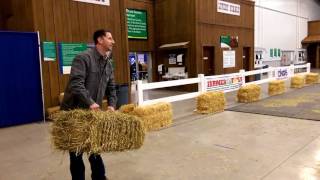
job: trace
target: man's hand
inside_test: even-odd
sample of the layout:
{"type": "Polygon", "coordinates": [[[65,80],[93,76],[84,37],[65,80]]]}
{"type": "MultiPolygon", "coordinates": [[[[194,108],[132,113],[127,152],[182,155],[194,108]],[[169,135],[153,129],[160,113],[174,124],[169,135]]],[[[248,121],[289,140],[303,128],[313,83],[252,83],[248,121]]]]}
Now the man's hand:
{"type": "Polygon", "coordinates": [[[100,108],[101,107],[97,104],[95,103],[91,105],[90,104],[90,109],[93,110],[99,110],[100,108]]]}
{"type": "Polygon", "coordinates": [[[107,110],[111,111],[115,111],[114,107],[112,106],[108,106],[108,109],[107,110]]]}

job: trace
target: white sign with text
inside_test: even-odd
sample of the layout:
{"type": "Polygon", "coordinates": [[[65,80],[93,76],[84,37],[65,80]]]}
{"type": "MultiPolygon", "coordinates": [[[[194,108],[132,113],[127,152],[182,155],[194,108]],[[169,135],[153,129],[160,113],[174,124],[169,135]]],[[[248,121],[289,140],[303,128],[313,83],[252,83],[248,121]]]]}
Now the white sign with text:
{"type": "Polygon", "coordinates": [[[73,0],[76,1],[88,3],[96,4],[109,6],[110,4],[110,0],[73,0]]]}
{"type": "Polygon", "coordinates": [[[217,0],[217,11],[221,13],[229,14],[233,15],[240,16],[240,5],[238,4],[231,3],[220,0],[217,0]]]}

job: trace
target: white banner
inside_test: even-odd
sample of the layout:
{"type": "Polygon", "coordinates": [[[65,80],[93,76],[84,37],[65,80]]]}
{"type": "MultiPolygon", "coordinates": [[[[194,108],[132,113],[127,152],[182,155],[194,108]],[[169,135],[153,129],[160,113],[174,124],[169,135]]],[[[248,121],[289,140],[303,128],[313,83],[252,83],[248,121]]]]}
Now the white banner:
{"type": "Polygon", "coordinates": [[[217,0],[217,10],[218,12],[228,14],[240,16],[240,5],[238,4],[231,3],[220,0],[217,0]]]}
{"type": "Polygon", "coordinates": [[[110,0],[73,0],[76,1],[88,3],[96,4],[109,6],[110,4],[110,0]]]}
{"type": "Polygon", "coordinates": [[[222,91],[227,92],[239,89],[242,85],[244,83],[242,78],[241,75],[227,75],[223,76],[216,78],[205,77],[206,81],[206,87],[207,91],[222,91]]]}

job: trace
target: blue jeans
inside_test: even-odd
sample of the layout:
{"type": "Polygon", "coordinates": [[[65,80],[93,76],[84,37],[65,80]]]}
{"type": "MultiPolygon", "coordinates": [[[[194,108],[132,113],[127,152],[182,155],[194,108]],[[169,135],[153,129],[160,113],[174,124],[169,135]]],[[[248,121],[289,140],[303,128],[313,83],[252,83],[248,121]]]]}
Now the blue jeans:
{"type": "MultiPolygon", "coordinates": [[[[82,157],[82,153],[77,155],[76,154],[75,152],[69,152],[70,158],[70,170],[71,172],[72,180],[85,180],[85,168],[84,163],[82,157]]],[[[89,156],[89,160],[91,167],[92,174],[91,175],[92,180],[106,180],[105,171],[105,169],[102,158],[101,157],[99,154],[92,154],[89,156]]]]}

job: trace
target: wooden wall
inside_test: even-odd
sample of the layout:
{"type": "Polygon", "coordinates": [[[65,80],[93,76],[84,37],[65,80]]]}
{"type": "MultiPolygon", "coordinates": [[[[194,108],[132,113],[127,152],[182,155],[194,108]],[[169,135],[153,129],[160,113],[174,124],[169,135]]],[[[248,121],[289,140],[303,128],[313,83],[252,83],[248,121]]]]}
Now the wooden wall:
{"type": "Polygon", "coordinates": [[[195,34],[196,25],[195,16],[195,10],[196,0],[159,0],[155,2],[155,31],[156,41],[155,45],[157,56],[157,63],[155,67],[160,64],[166,64],[163,59],[166,58],[167,60],[167,51],[159,50],[159,46],[166,44],[172,43],[185,42],[189,41],[188,47],[186,50],[186,66],[190,78],[196,76],[195,65],[193,62],[195,61],[195,34]]]}
{"type": "MultiPolygon", "coordinates": [[[[127,56],[128,47],[124,25],[118,22],[124,22],[124,16],[121,15],[124,13],[124,5],[123,1],[111,1],[111,6],[105,6],[74,1],[72,0],[32,0],[32,7],[34,15],[34,30],[39,30],[40,32],[41,41],[70,42],[82,42],[86,43],[93,42],[92,37],[93,32],[97,29],[103,28],[111,30],[111,31],[116,42],[113,53],[115,62],[115,75],[117,83],[128,83],[129,79],[127,56]]],[[[45,100],[45,107],[49,107],[58,105],[58,97],[60,93],[64,91],[68,79],[68,75],[61,75],[59,71],[59,67],[58,61],[53,62],[42,62],[45,100]]]]}
{"type": "Polygon", "coordinates": [[[249,1],[245,0],[228,0],[228,2],[239,4],[241,9],[240,16],[229,15],[217,12],[217,0],[197,0],[197,53],[196,57],[197,61],[197,69],[198,73],[203,72],[202,46],[214,46],[214,51],[215,57],[214,64],[215,74],[223,74],[236,72],[243,68],[242,55],[243,57],[243,47],[250,47],[250,59],[249,61],[250,69],[253,69],[254,43],[254,2],[249,1]],[[236,51],[236,68],[223,68],[223,50],[220,46],[220,36],[222,35],[239,36],[239,47],[232,49],[236,51]]]}
{"type": "Polygon", "coordinates": [[[316,21],[309,21],[308,24],[308,35],[320,35],[320,20],[316,21]]]}
{"type": "Polygon", "coordinates": [[[31,0],[8,0],[4,1],[0,1],[0,26],[1,30],[22,31],[33,31],[33,16],[32,7],[30,1],[31,0]]]}

